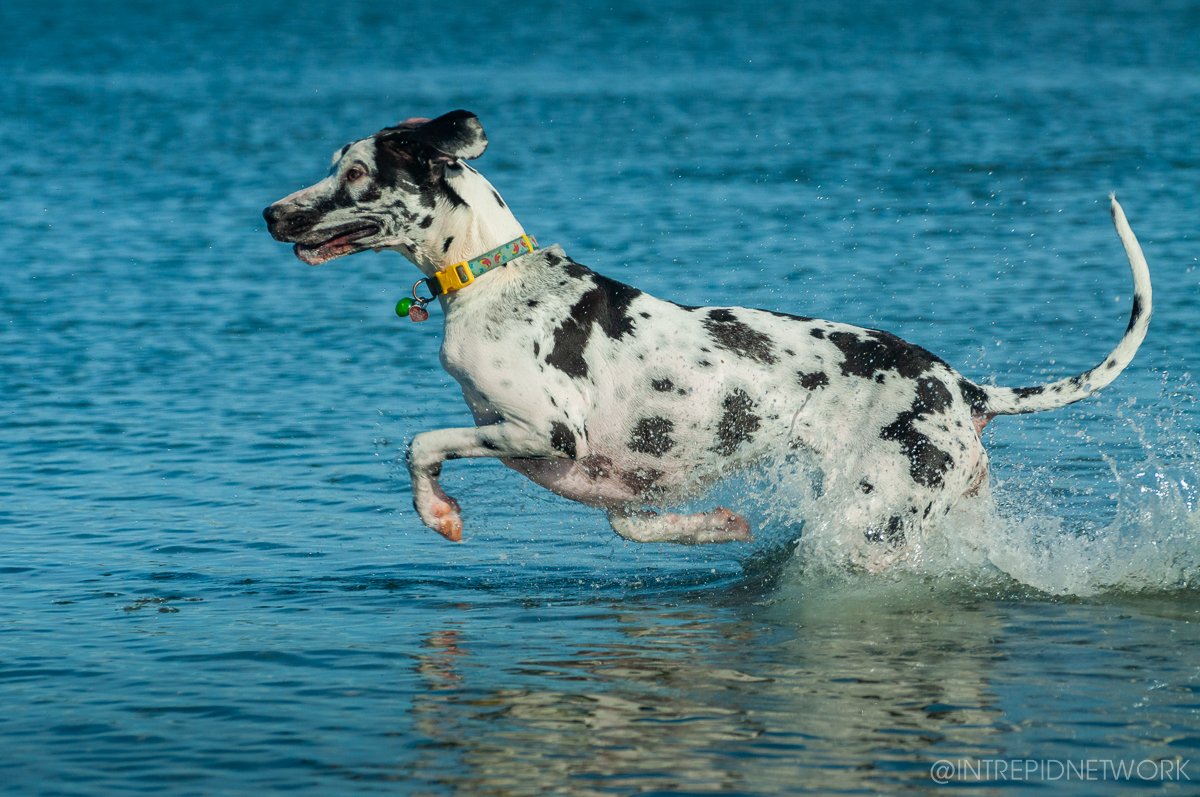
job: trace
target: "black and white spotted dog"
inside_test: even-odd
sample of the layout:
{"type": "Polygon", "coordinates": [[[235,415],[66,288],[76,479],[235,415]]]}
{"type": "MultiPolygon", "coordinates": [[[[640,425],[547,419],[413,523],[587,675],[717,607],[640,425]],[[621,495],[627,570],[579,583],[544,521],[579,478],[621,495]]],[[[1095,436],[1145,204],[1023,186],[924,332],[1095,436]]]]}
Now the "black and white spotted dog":
{"type": "Polygon", "coordinates": [[[460,507],[437,483],[444,460],[491,456],[561,496],[606,510],[615,533],[633,541],[696,544],[750,539],[747,521],[723,508],[688,516],[652,510],[696,496],[723,475],[786,451],[806,448],[822,463],[824,493],[846,506],[846,520],[861,530],[863,544],[888,558],[917,538],[931,520],[985,485],[988,461],[979,434],[992,416],[1048,410],[1081,400],[1108,384],[1129,364],[1148,330],[1152,290],[1143,254],[1115,197],[1111,215],[1132,267],[1135,289],[1130,323],[1120,343],[1100,365],[1080,375],[1042,386],[1016,389],[975,384],[927,350],[880,331],[760,309],[680,306],[605,277],[571,260],[558,245],[537,249],[490,182],[465,162],[483,154],[488,141],[475,115],[459,110],[433,120],[414,118],[339,149],[326,178],[271,205],[263,212],[274,239],[295,243],[295,255],[312,265],[369,249],[399,251],[424,273],[445,314],[441,363],[460,385],[477,426],[418,433],[407,452],[415,507],[422,521],[451,541],[462,539],[460,507]],[[476,266],[477,278],[457,266],[506,247],[519,255],[495,269],[476,266]]]}

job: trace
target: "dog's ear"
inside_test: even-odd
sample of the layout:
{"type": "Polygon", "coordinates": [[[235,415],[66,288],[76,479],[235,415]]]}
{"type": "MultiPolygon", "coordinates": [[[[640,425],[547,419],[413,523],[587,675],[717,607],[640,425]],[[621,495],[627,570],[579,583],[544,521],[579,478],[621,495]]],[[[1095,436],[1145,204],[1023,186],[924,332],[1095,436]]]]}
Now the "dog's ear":
{"type": "Polygon", "coordinates": [[[419,117],[410,118],[382,132],[381,137],[401,141],[411,141],[425,145],[452,159],[474,159],[483,154],[487,146],[487,137],[476,115],[464,110],[456,110],[431,120],[419,117]]]}

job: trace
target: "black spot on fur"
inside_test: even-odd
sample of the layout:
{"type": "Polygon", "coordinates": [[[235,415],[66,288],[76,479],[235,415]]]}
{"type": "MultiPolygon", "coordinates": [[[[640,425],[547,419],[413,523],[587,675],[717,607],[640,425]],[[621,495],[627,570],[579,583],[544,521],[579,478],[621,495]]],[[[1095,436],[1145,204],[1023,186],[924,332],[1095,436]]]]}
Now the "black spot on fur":
{"type": "Polygon", "coordinates": [[[588,268],[579,264],[572,260],[568,259],[565,268],[569,276],[576,278],[582,278],[592,273],[588,268]]]}
{"type": "Polygon", "coordinates": [[[864,534],[867,541],[874,543],[886,542],[889,547],[897,547],[903,543],[905,539],[903,528],[903,522],[901,516],[892,516],[885,530],[870,529],[864,534]]]}
{"type": "Polygon", "coordinates": [[[449,202],[457,207],[465,207],[469,205],[449,184],[442,180],[440,186],[443,194],[449,202]]]}
{"type": "Polygon", "coordinates": [[[603,301],[599,304],[603,312],[597,312],[596,321],[611,339],[621,339],[624,335],[633,331],[633,320],[628,313],[629,304],[642,294],[640,290],[597,274],[593,276],[597,284],[597,290],[603,294],[603,301]]]}
{"type": "Polygon", "coordinates": [[[564,453],[571,459],[575,459],[576,455],[576,442],[575,437],[568,426],[558,421],[551,422],[551,445],[554,450],[564,453]]]}
{"type": "Polygon", "coordinates": [[[1133,299],[1131,314],[1126,333],[1128,335],[1140,320],[1143,312],[1143,303],[1140,294],[1135,293],[1133,299]]]}
{"type": "Polygon", "coordinates": [[[809,322],[813,321],[814,319],[776,311],[768,310],[761,310],[775,316],[796,321],[809,322]]]}
{"type": "Polygon", "coordinates": [[[918,380],[916,394],[910,410],[900,413],[893,422],[881,430],[880,437],[885,440],[894,440],[900,443],[901,449],[910,462],[910,475],[916,483],[932,488],[942,487],[945,473],[955,464],[950,454],[936,447],[929,438],[915,427],[915,422],[941,412],[951,406],[953,397],[949,389],[938,379],[928,377],[918,380]]]}
{"type": "Polygon", "coordinates": [[[633,331],[633,321],[628,312],[629,303],[642,294],[639,290],[599,275],[592,274],[596,286],[586,292],[571,308],[568,316],[554,332],[554,347],[546,359],[547,363],[573,377],[581,378],[587,376],[588,371],[584,353],[594,325],[598,325],[608,337],[618,340],[633,331]]]}
{"type": "Polygon", "coordinates": [[[815,338],[820,339],[824,339],[825,336],[822,330],[814,327],[810,329],[810,335],[815,338]]]}
{"type": "Polygon", "coordinates": [[[715,309],[710,311],[702,323],[717,347],[764,364],[774,364],[777,360],[773,352],[773,344],[770,337],[740,321],[729,311],[724,309],[715,309]]]}
{"type": "Polygon", "coordinates": [[[499,206],[503,208],[507,207],[503,200],[498,193],[494,190],[492,190],[492,193],[499,206]]]}
{"type": "Polygon", "coordinates": [[[1116,367],[1117,364],[1115,360],[1109,360],[1106,364],[1106,368],[1110,370],[1116,367]]]}
{"type": "Polygon", "coordinates": [[[784,353],[789,356],[795,356],[795,352],[791,349],[785,348],[784,353]]]}
{"type": "Polygon", "coordinates": [[[742,389],[735,389],[724,398],[722,405],[724,412],[717,426],[716,439],[713,450],[725,456],[731,456],[741,444],[751,439],[754,433],[760,428],[761,418],[752,412],[757,405],[742,389]]]}
{"type": "Polygon", "coordinates": [[[625,472],[621,474],[620,478],[635,494],[640,496],[654,488],[658,479],[663,475],[662,471],[650,469],[640,469],[635,471],[625,472]]]}
{"type": "Polygon", "coordinates": [[[593,271],[585,266],[576,262],[570,258],[562,258],[552,253],[547,253],[546,258],[549,264],[555,266],[562,265],[568,276],[578,279],[584,278],[590,275],[597,276],[593,271]]]}
{"type": "Polygon", "coordinates": [[[638,314],[643,318],[647,319],[651,318],[650,314],[646,312],[642,312],[638,314]]]}
{"type": "Polygon", "coordinates": [[[863,494],[869,494],[875,490],[874,486],[868,481],[865,478],[860,481],[860,488],[863,494]]]}
{"type": "Polygon", "coordinates": [[[635,425],[628,444],[631,450],[656,456],[661,456],[675,446],[675,441],[671,438],[674,428],[673,422],[665,418],[656,416],[640,419],[635,425]]]}
{"type": "Polygon", "coordinates": [[[830,383],[827,374],[821,371],[816,371],[809,373],[799,372],[798,376],[800,385],[808,390],[814,390],[820,387],[826,386],[830,383]]]}
{"type": "Polygon", "coordinates": [[[593,454],[578,460],[578,462],[586,475],[593,479],[602,478],[608,478],[612,473],[613,467],[613,463],[611,459],[601,455],[593,454]]]}
{"type": "Polygon", "coordinates": [[[533,344],[533,353],[536,358],[540,353],[540,344],[536,340],[533,344]]]}
{"type": "Polygon", "coordinates": [[[428,229],[432,225],[433,221],[433,215],[427,215],[418,225],[423,229],[428,229]]]}
{"type": "Polygon", "coordinates": [[[445,254],[448,250],[454,239],[454,236],[449,236],[444,239],[443,246],[443,253],[445,254]]]}
{"type": "Polygon", "coordinates": [[[651,386],[655,391],[662,392],[668,392],[672,390],[674,386],[672,382],[669,378],[664,378],[662,379],[656,379],[651,381],[651,386]]]}
{"type": "Polygon", "coordinates": [[[436,208],[438,199],[438,192],[430,185],[424,185],[417,192],[419,199],[423,207],[431,209],[436,208]]]}
{"type": "Polygon", "coordinates": [[[920,417],[943,412],[953,404],[953,394],[941,380],[931,377],[927,377],[917,380],[916,395],[911,409],[920,417]]]}
{"type": "Polygon", "coordinates": [[[944,361],[926,350],[888,333],[876,330],[866,330],[861,335],[845,332],[830,333],[829,338],[845,357],[840,367],[843,375],[873,378],[879,371],[894,371],[909,379],[916,378],[938,364],[948,367],[944,361]]]}
{"type": "Polygon", "coordinates": [[[706,360],[699,360],[697,363],[698,367],[709,367],[712,365],[710,361],[706,360]]]}
{"type": "Polygon", "coordinates": [[[526,301],[527,307],[533,308],[539,305],[540,301],[531,299],[526,301]]]}
{"type": "Polygon", "coordinates": [[[500,450],[500,447],[486,438],[482,438],[480,441],[481,446],[486,449],[490,451],[496,451],[500,450]]]}
{"type": "Polygon", "coordinates": [[[958,379],[958,388],[964,399],[970,406],[973,415],[981,415],[986,413],[987,399],[986,392],[980,387],[971,382],[965,378],[958,379]]]}

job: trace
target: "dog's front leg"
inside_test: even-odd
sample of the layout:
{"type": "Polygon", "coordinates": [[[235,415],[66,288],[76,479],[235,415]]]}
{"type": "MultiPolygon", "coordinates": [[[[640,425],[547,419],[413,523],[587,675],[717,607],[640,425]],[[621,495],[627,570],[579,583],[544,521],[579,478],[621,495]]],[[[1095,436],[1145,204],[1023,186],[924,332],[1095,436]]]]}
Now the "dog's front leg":
{"type": "Polygon", "coordinates": [[[443,491],[438,482],[444,460],[481,457],[514,458],[551,458],[566,456],[554,447],[550,436],[541,434],[509,422],[502,422],[479,427],[436,430],[416,435],[408,447],[407,463],[412,483],[413,504],[423,522],[450,541],[461,541],[462,521],[458,502],[443,491]]]}

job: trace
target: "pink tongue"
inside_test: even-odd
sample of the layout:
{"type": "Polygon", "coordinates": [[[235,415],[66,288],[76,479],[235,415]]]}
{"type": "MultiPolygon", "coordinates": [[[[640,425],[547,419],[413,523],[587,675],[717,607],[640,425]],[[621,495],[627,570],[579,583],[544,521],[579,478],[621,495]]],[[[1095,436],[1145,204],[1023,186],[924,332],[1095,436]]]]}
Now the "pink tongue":
{"type": "Polygon", "coordinates": [[[338,255],[340,250],[350,246],[351,242],[362,235],[361,231],[357,233],[352,232],[325,242],[314,248],[295,244],[293,253],[300,259],[310,265],[319,265],[338,255]]]}
{"type": "Polygon", "coordinates": [[[293,248],[295,256],[310,265],[318,265],[326,260],[320,256],[320,249],[308,249],[297,243],[293,248]]]}

